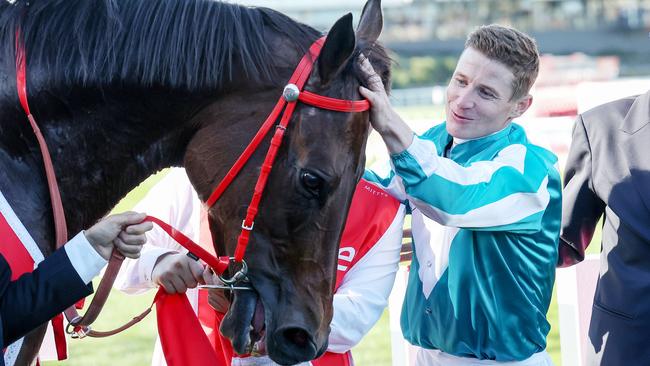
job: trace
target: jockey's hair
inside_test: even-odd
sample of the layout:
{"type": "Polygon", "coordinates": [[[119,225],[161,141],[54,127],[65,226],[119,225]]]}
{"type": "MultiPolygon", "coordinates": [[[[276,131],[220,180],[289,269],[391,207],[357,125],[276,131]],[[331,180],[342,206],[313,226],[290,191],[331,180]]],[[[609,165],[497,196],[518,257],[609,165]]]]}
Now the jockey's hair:
{"type": "Polygon", "coordinates": [[[465,43],[465,48],[471,48],[480,52],[488,58],[499,62],[506,66],[513,73],[514,77],[512,84],[513,93],[510,100],[515,100],[528,94],[537,77],[539,69],[539,54],[535,40],[531,37],[513,28],[495,24],[481,26],[469,34],[465,43]]]}

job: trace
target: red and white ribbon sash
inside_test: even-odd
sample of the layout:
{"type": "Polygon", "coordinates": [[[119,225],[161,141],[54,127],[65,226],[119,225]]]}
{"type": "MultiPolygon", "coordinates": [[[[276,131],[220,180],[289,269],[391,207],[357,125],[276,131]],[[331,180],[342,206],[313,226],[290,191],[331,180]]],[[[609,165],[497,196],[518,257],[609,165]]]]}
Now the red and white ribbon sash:
{"type": "MultiPolygon", "coordinates": [[[[11,279],[13,281],[25,273],[32,272],[37,265],[44,259],[44,257],[37,245],[17,216],[2,193],[0,191],[0,252],[8,262],[12,272],[11,279]]],[[[54,341],[57,359],[62,360],[67,358],[67,347],[63,327],[63,319],[61,314],[52,320],[52,324],[54,335],[54,341]]],[[[9,366],[13,366],[23,343],[23,338],[6,347],[4,354],[5,365],[9,366]]]]}

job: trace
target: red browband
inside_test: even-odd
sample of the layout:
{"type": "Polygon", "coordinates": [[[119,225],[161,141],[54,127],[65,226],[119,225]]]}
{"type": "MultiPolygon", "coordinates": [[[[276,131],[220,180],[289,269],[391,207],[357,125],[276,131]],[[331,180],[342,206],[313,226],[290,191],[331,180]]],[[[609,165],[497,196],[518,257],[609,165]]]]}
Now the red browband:
{"type": "Polygon", "coordinates": [[[367,111],[370,107],[368,100],[363,100],[355,101],[345,100],[323,96],[307,91],[303,91],[299,93],[298,101],[323,109],[341,112],[360,112],[367,111]]]}

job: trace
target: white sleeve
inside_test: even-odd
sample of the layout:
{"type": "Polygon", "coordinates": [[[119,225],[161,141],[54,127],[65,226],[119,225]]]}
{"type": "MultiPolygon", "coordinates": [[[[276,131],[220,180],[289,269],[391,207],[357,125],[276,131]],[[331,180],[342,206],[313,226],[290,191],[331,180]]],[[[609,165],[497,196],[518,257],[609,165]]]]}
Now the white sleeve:
{"type": "Polygon", "coordinates": [[[329,339],[328,351],[338,353],[346,352],[356,345],[374,325],[381,316],[388,303],[388,297],[392,288],[399,263],[402,240],[402,234],[405,211],[404,205],[400,205],[396,215],[388,229],[375,245],[345,274],[343,281],[334,296],[333,304],[334,310],[329,339]]]}
{"type": "Polygon", "coordinates": [[[88,241],[83,232],[80,232],[63,246],[73,267],[77,272],[84,283],[88,284],[92,281],[94,277],[98,275],[107,262],[92,246],[88,241]]]}
{"type": "MultiPolygon", "coordinates": [[[[174,168],[157,184],[152,188],[142,201],[137,204],[134,210],[138,212],[144,212],[166,222],[183,233],[194,241],[198,239],[201,203],[197,196],[186,175],[184,169],[174,168]]],[[[160,256],[168,253],[185,252],[187,251],[155,224],[153,230],[147,233],[147,242],[143,247],[140,258],[136,259],[125,259],[113,287],[129,294],[138,294],[158,286],[152,282],[151,276],[154,267],[160,256]]]]}

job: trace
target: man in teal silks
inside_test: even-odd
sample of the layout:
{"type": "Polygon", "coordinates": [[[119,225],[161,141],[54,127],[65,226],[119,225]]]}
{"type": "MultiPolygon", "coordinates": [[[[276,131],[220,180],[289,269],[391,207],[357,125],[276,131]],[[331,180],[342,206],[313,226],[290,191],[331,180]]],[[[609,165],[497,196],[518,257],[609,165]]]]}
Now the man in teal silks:
{"type": "Polygon", "coordinates": [[[413,216],[414,255],[401,320],[404,337],[419,348],[416,365],[491,365],[506,362],[510,365],[553,365],[545,349],[550,326],[546,319],[553,286],[561,215],[561,185],[555,156],[550,152],[529,142],[522,127],[511,121],[523,114],[533,102],[529,91],[538,73],[539,57],[535,41],[517,30],[496,25],[480,27],[470,35],[447,90],[446,121],[417,137],[392,108],[380,79],[363,57],[361,63],[368,76],[368,88],[360,88],[361,94],[371,101],[371,124],[383,139],[391,155],[391,169],[387,178],[368,171],[365,178],[376,183],[410,206],[413,216]]]}

